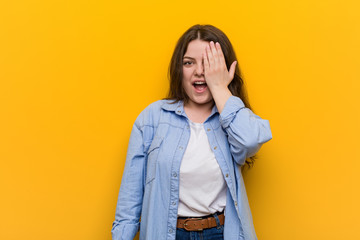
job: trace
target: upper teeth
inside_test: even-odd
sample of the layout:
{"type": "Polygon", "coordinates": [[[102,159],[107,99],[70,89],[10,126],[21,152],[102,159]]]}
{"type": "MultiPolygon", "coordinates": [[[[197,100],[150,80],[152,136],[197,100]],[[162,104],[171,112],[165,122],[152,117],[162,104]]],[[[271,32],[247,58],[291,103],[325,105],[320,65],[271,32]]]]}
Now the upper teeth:
{"type": "Polygon", "coordinates": [[[195,84],[204,84],[206,82],[196,81],[195,84]]]}

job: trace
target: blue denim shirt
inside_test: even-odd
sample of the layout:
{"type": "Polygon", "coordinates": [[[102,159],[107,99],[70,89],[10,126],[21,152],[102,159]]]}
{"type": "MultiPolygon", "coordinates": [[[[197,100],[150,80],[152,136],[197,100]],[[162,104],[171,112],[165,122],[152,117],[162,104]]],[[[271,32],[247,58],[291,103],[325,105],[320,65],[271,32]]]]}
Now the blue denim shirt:
{"type": "MultiPolygon", "coordinates": [[[[129,143],[124,172],[119,193],[115,218],[112,229],[112,240],[132,240],[140,228],[140,240],[174,240],[176,232],[177,214],[179,198],[179,172],[181,161],[189,140],[190,134],[189,120],[184,112],[183,101],[173,104],[168,100],[161,100],[151,104],[138,116],[133,127],[129,143]]],[[[262,144],[270,140],[272,136],[268,120],[262,119],[245,106],[240,98],[231,96],[227,101],[221,114],[219,114],[215,105],[211,114],[204,123],[209,142],[227,184],[227,199],[225,213],[224,240],[252,240],[257,239],[254,228],[244,183],[239,166],[245,164],[245,159],[252,156],[258,151],[262,144]]]]}

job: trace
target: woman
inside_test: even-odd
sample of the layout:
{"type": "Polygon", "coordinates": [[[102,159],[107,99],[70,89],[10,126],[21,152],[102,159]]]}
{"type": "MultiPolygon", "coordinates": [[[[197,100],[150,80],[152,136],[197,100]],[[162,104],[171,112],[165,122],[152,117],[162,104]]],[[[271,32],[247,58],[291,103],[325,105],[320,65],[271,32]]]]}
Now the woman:
{"type": "Polygon", "coordinates": [[[243,180],[239,166],[252,163],[248,159],[254,156],[264,142],[269,141],[272,137],[268,121],[262,119],[253,113],[250,109],[232,45],[224,33],[212,25],[194,25],[183,34],[176,45],[169,68],[170,86],[168,98],[151,104],[138,116],[132,129],[124,172],[120,189],[115,218],[112,230],[113,240],[132,240],[139,229],[141,240],[199,239],[252,240],[256,238],[243,180]]]}

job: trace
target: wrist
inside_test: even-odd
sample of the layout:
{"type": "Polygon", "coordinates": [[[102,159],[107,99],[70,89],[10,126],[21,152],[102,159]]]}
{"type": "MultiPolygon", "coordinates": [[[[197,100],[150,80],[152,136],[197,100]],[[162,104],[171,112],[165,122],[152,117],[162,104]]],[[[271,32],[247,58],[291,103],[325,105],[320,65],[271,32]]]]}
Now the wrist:
{"type": "Polygon", "coordinates": [[[213,99],[214,99],[216,105],[219,112],[220,113],[221,113],[224,107],[226,102],[232,95],[232,94],[228,88],[227,87],[225,88],[216,88],[211,91],[213,99]]]}

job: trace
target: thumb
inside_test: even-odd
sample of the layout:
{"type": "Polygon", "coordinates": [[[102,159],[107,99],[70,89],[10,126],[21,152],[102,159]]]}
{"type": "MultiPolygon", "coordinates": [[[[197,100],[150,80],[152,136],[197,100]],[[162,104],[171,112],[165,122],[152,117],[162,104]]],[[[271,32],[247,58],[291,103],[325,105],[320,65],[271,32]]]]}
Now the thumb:
{"type": "Polygon", "coordinates": [[[237,61],[234,61],[230,67],[229,72],[229,76],[231,80],[234,78],[236,63],[237,65],[237,61]]]}

